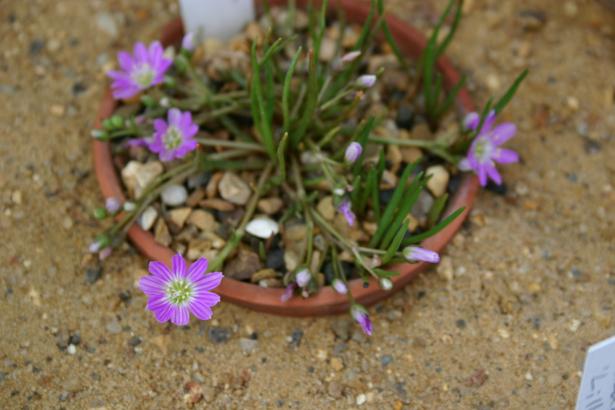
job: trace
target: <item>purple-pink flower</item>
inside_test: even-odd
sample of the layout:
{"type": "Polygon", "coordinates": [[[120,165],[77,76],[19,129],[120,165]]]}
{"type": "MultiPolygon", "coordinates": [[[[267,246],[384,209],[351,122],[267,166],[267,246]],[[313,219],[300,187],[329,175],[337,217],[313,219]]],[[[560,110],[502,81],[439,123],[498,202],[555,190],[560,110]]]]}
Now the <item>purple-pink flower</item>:
{"type": "MultiPolygon", "coordinates": [[[[495,111],[491,111],[485,119],[482,127],[479,131],[470,148],[466,157],[459,164],[459,168],[464,171],[471,170],[477,174],[481,185],[486,187],[488,178],[492,180],[498,185],[502,183],[502,178],[497,169],[494,163],[515,163],[519,161],[519,155],[514,151],[499,147],[515,135],[516,131],[516,126],[512,123],[502,123],[494,128],[495,119],[496,115],[495,111]]],[[[476,131],[479,125],[480,121],[479,117],[477,113],[469,113],[464,122],[467,129],[476,131]]]]}
{"type": "Polygon", "coordinates": [[[192,51],[195,49],[194,34],[195,33],[190,32],[186,34],[185,34],[182,40],[182,49],[186,50],[187,51],[192,51]]]}
{"type": "Polygon", "coordinates": [[[369,317],[366,309],[362,306],[357,304],[353,304],[351,308],[351,315],[356,322],[360,325],[364,333],[371,337],[372,334],[372,323],[369,317]]]}
{"type": "Polygon", "coordinates": [[[175,108],[171,108],[168,113],[168,122],[162,119],[155,119],[154,124],[155,132],[148,144],[150,150],[158,154],[161,161],[169,161],[185,157],[188,153],[196,149],[198,144],[194,137],[198,131],[198,126],[192,120],[191,112],[183,112],[175,108]]]}
{"type": "Polygon", "coordinates": [[[378,78],[374,75],[368,74],[369,75],[364,75],[360,76],[357,80],[357,84],[359,87],[366,88],[370,88],[374,86],[378,78]]]}
{"type": "Polygon", "coordinates": [[[419,261],[431,263],[437,263],[440,261],[440,257],[438,253],[430,250],[415,246],[409,246],[404,248],[402,252],[406,260],[410,262],[415,262],[419,261]]]}
{"type": "Polygon", "coordinates": [[[343,215],[347,222],[349,226],[353,227],[356,221],[356,217],[351,208],[351,204],[349,200],[345,199],[339,204],[338,208],[339,212],[343,215]]]}
{"type": "Polygon", "coordinates": [[[172,265],[170,270],[161,262],[150,262],[148,269],[151,275],[140,278],[139,287],[148,297],[147,308],[152,311],[157,320],[161,323],[169,321],[179,326],[186,326],[189,322],[191,313],[200,320],[208,320],[213,316],[212,307],[219,303],[220,295],[210,292],[221,284],[223,274],[219,272],[206,273],[208,265],[207,258],[200,258],[187,268],[184,258],[179,253],[172,257],[172,265]]]}
{"type": "Polygon", "coordinates": [[[282,303],[283,302],[284,303],[291,299],[293,295],[295,287],[296,286],[295,283],[290,283],[285,289],[280,299],[282,303]]]}
{"type": "Polygon", "coordinates": [[[147,47],[141,42],[135,44],[133,54],[124,51],[118,52],[118,62],[122,71],[110,71],[106,74],[113,80],[112,85],[113,96],[117,99],[128,99],[136,95],[140,92],[152,86],[162,83],[166,72],[172,64],[172,60],[165,57],[163,48],[160,42],[157,41],[152,43],[147,47]]]}

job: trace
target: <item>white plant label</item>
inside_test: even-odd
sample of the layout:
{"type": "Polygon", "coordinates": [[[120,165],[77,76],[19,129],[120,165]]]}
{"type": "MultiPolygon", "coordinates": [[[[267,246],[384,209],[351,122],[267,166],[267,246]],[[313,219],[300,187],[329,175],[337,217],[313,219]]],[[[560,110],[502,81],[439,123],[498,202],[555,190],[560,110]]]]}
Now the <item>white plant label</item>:
{"type": "Polygon", "coordinates": [[[589,347],[585,363],[579,392],[576,406],[576,410],[615,410],[615,336],[589,347]]]}
{"type": "Polygon", "coordinates": [[[240,32],[247,23],[255,19],[255,11],[254,0],[180,0],[180,4],[181,14],[186,32],[192,32],[201,40],[206,37],[214,37],[223,40],[229,39],[240,32]]]}

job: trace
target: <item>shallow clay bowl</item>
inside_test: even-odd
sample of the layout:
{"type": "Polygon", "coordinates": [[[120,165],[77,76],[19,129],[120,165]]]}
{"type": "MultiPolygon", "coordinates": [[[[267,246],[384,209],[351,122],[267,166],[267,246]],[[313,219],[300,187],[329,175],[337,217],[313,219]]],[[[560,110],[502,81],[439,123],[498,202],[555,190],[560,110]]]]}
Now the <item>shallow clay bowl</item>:
{"type": "MultiPolygon", "coordinates": [[[[338,294],[330,287],[325,287],[316,294],[308,298],[295,297],[287,302],[280,301],[284,289],[263,288],[256,285],[225,278],[217,290],[225,302],[230,302],[259,311],[288,316],[313,316],[343,313],[349,309],[348,298],[338,294]]],[[[471,175],[465,175],[458,190],[453,194],[446,212],[448,214],[461,207],[465,207],[464,212],[444,230],[423,242],[423,247],[439,252],[445,247],[459,229],[469,212],[478,189],[477,179],[471,175]]],[[[386,291],[380,289],[376,280],[371,279],[368,287],[364,287],[361,279],[350,280],[349,286],[355,298],[358,302],[367,306],[374,304],[390,296],[407,284],[428,266],[422,262],[415,264],[399,264],[388,268],[400,273],[392,279],[394,285],[392,290],[386,291]]],[[[125,198],[121,184],[113,165],[110,144],[106,142],[93,141],[93,153],[96,175],[102,192],[105,197],[125,198]]],[[[392,16],[388,16],[387,21],[402,51],[411,58],[418,58],[426,43],[424,36],[411,26],[392,16]]],[[[174,251],[155,242],[153,235],[134,224],[127,233],[134,245],[150,260],[159,260],[169,265],[174,251]]],[[[369,4],[355,0],[339,0],[330,2],[330,9],[343,8],[349,22],[361,24],[365,21],[369,11],[369,4]]],[[[165,46],[179,43],[183,35],[182,21],[178,18],[162,29],[161,41],[165,46]]],[[[443,57],[438,61],[438,69],[443,74],[445,86],[449,87],[459,81],[459,76],[447,58],[443,57]]],[[[96,127],[100,127],[100,122],[112,114],[117,104],[108,90],[103,99],[97,116],[96,127]]],[[[474,107],[467,89],[462,89],[458,97],[458,108],[461,113],[473,111],[474,107]]],[[[282,0],[270,0],[271,6],[280,6],[288,3],[282,0]]],[[[296,5],[304,8],[308,2],[299,0],[296,5]]]]}

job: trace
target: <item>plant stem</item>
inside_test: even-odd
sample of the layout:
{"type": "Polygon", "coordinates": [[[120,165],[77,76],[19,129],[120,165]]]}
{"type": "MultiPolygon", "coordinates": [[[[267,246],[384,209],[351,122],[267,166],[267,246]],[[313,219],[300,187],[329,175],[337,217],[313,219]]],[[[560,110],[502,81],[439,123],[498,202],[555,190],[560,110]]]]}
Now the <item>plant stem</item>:
{"type": "Polygon", "coordinates": [[[217,147],[232,148],[260,152],[265,152],[264,148],[260,145],[255,143],[234,141],[230,141],[217,139],[211,139],[203,137],[197,137],[196,139],[199,144],[204,146],[217,147]]]}

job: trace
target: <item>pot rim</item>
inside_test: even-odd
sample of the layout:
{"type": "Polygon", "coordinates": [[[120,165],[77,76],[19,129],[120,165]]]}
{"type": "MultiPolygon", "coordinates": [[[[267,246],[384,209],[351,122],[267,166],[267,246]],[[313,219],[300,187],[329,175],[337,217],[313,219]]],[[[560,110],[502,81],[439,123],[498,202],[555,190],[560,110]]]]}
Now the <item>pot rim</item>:
{"type": "MultiPolygon", "coordinates": [[[[298,317],[328,315],[346,312],[350,305],[348,298],[335,292],[331,286],[324,287],[316,294],[306,298],[296,296],[285,302],[280,301],[285,289],[277,288],[265,288],[225,277],[216,291],[225,302],[229,302],[261,312],[298,317]]],[[[460,228],[470,211],[479,187],[478,180],[474,175],[467,174],[462,177],[461,185],[451,198],[445,214],[449,214],[460,207],[465,207],[463,213],[444,229],[434,236],[424,241],[421,246],[440,253],[460,228]]],[[[368,287],[364,287],[362,279],[352,279],[348,285],[356,301],[366,306],[372,305],[390,296],[401,289],[429,265],[425,263],[405,263],[388,267],[400,273],[392,278],[393,288],[387,291],[380,289],[377,279],[370,278],[368,287]]],[[[92,149],[96,176],[102,193],[105,198],[114,197],[125,200],[120,181],[113,164],[110,143],[94,140],[92,149]]],[[[426,45],[425,37],[417,30],[410,25],[393,16],[387,15],[387,21],[403,52],[414,59],[419,55],[426,45]]],[[[147,258],[160,261],[169,265],[174,252],[169,248],[156,242],[153,235],[134,223],[128,231],[128,235],[131,241],[147,258]]],[[[355,0],[333,0],[330,5],[330,9],[341,7],[345,12],[350,22],[362,23],[369,12],[369,5],[355,0]]],[[[176,18],[163,28],[160,40],[165,46],[179,42],[183,34],[183,26],[180,18],[176,18]]],[[[445,86],[448,88],[457,83],[460,77],[448,58],[444,56],[439,59],[437,68],[443,74],[445,86]]],[[[117,104],[108,88],[102,100],[94,127],[100,127],[101,121],[112,114],[117,104]]],[[[465,86],[458,95],[457,104],[462,113],[474,111],[474,104],[465,86]]],[[[288,2],[282,0],[270,0],[270,5],[283,5],[288,2]]],[[[297,6],[305,6],[306,1],[299,0],[297,6]]]]}

